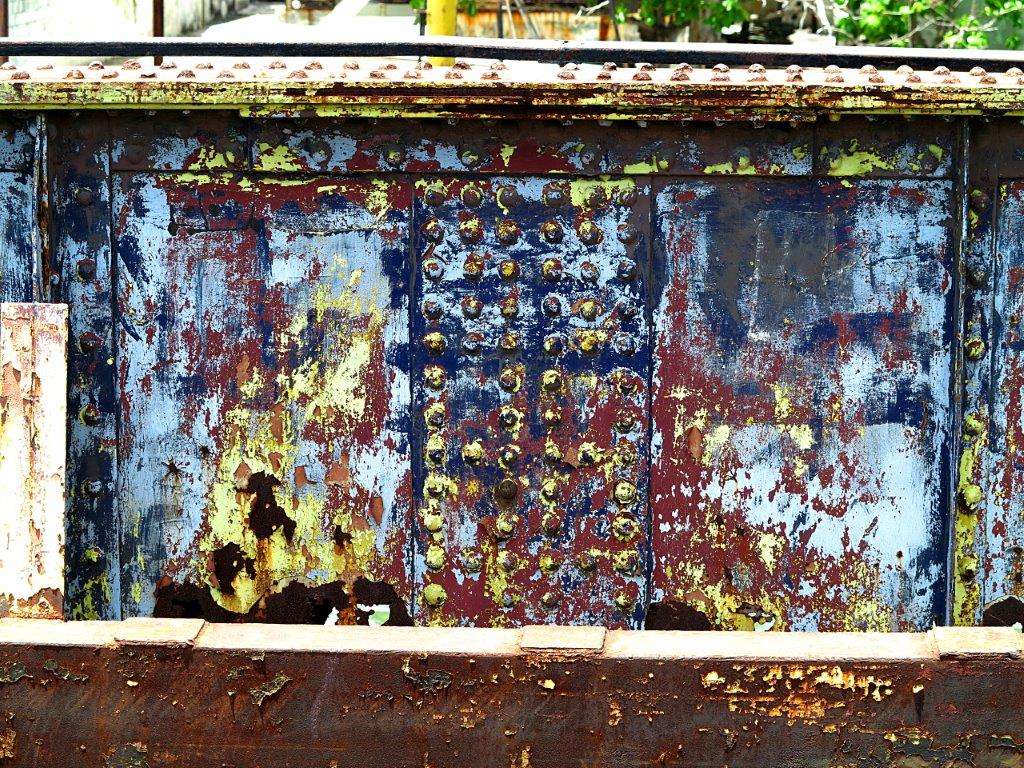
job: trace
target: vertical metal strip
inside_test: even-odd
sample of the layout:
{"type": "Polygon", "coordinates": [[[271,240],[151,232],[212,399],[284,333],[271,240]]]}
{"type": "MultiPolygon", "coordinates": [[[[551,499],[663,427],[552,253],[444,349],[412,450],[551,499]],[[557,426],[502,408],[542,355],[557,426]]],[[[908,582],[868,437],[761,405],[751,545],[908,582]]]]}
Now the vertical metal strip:
{"type": "Polygon", "coordinates": [[[42,302],[51,300],[49,280],[51,269],[49,262],[49,186],[48,159],[48,125],[45,113],[35,115],[33,155],[33,214],[30,234],[32,257],[32,293],[34,302],[42,302]]]}

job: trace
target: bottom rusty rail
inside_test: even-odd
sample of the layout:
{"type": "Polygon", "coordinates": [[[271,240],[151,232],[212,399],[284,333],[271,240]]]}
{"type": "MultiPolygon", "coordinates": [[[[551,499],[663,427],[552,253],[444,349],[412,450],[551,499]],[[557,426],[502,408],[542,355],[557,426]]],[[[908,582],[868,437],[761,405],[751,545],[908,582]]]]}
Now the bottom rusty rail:
{"type": "Polygon", "coordinates": [[[62,622],[0,620],[0,765],[37,767],[280,766],[583,766],[682,765],[688,766],[1021,765],[1024,760],[1024,641],[1013,629],[938,628],[927,634],[884,635],[626,632],[590,628],[533,627],[522,630],[219,625],[190,620],[130,620],[122,623],[62,622]]]}

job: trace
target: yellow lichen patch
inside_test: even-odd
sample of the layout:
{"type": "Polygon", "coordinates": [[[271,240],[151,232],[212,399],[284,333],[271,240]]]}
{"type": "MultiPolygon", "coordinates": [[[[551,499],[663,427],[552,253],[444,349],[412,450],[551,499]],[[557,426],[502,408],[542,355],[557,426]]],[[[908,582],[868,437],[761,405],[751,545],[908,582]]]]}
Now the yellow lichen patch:
{"type": "Polygon", "coordinates": [[[257,146],[256,168],[263,171],[290,172],[303,170],[303,164],[298,155],[287,146],[282,144],[274,145],[262,142],[257,146]]]}
{"type": "Polygon", "coordinates": [[[612,197],[616,192],[634,190],[636,185],[633,179],[622,179],[610,180],[607,176],[595,179],[577,179],[569,183],[571,203],[578,208],[590,208],[590,200],[595,191],[600,190],[608,198],[612,197]]]}
{"type": "MultiPolygon", "coordinates": [[[[841,152],[838,156],[829,159],[829,165],[828,174],[832,176],[856,176],[865,175],[877,170],[889,171],[894,170],[892,162],[875,153],[858,149],[859,143],[854,139],[850,144],[849,149],[841,152]]],[[[822,153],[827,157],[828,150],[823,148],[822,153]]]]}

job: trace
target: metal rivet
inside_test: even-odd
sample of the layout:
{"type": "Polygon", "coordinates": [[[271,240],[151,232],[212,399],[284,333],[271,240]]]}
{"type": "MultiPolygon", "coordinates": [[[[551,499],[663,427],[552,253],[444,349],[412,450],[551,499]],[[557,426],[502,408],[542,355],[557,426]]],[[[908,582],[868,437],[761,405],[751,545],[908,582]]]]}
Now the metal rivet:
{"type": "Polygon", "coordinates": [[[498,379],[500,386],[506,391],[511,392],[515,392],[519,390],[522,384],[522,377],[518,369],[513,366],[506,366],[500,371],[498,379]]]}
{"type": "Polygon", "coordinates": [[[616,502],[622,505],[627,505],[631,504],[636,500],[637,490],[634,484],[627,481],[621,480],[615,483],[613,494],[616,502]]]}
{"type": "Polygon", "coordinates": [[[501,277],[506,280],[514,280],[519,274],[519,265],[515,260],[507,259],[499,263],[498,271],[501,277]]]}
{"type": "Polygon", "coordinates": [[[552,513],[548,513],[543,516],[541,524],[543,531],[550,536],[555,536],[560,532],[562,525],[562,521],[559,515],[552,513]]]}
{"type": "Polygon", "coordinates": [[[483,345],[484,337],[482,333],[474,331],[466,334],[463,338],[461,343],[461,347],[464,352],[468,354],[475,355],[481,352],[483,345]]]}
{"type": "Polygon", "coordinates": [[[87,188],[79,187],[75,193],[75,199],[78,204],[84,206],[88,206],[92,205],[94,198],[93,192],[87,188]]]}
{"type": "Polygon", "coordinates": [[[546,242],[554,244],[560,243],[563,239],[564,235],[564,231],[561,225],[557,222],[548,220],[542,224],[540,230],[542,236],[546,242]]]}
{"type": "Polygon", "coordinates": [[[442,277],[444,272],[444,265],[437,259],[431,258],[424,261],[423,266],[423,270],[424,274],[428,279],[436,281],[442,277]]]}
{"type": "Polygon", "coordinates": [[[635,552],[616,552],[612,559],[613,569],[627,575],[635,573],[638,567],[638,557],[635,552]]]}
{"type": "Polygon", "coordinates": [[[426,335],[423,340],[424,345],[431,354],[438,355],[443,354],[446,349],[447,342],[443,334],[436,332],[431,332],[426,335]]]}
{"type": "Polygon", "coordinates": [[[80,415],[82,420],[86,425],[93,426],[97,425],[101,419],[100,411],[92,404],[87,404],[82,410],[80,415]]]}
{"type": "Polygon", "coordinates": [[[444,603],[447,598],[447,594],[443,588],[437,584],[427,584],[423,590],[423,597],[425,602],[432,607],[439,607],[444,603]]]}
{"type": "Polygon", "coordinates": [[[617,235],[619,241],[625,244],[629,244],[635,242],[638,236],[638,231],[636,227],[631,224],[624,224],[618,228],[617,235]]]}
{"type": "Polygon", "coordinates": [[[76,267],[79,277],[84,280],[92,280],[96,274],[96,261],[90,258],[78,260],[76,267]]]}
{"type": "Polygon", "coordinates": [[[429,205],[433,207],[441,205],[445,200],[446,196],[444,190],[437,187],[429,187],[424,194],[424,201],[429,205]]]}
{"type": "Polygon", "coordinates": [[[553,334],[545,337],[543,344],[544,350],[548,355],[557,356],[561,354],[564,350],[564,338],[558,334],[553,334]]]}
{"type": "Polygon", "coordinates": [[[500,314],[506,319],[515,319],[519,314],[519,305],[518,300],[514,297],[508,297],[500,302],[500,314]]]}
{"type": "Polygon", "coordinates": [[[625,356],[631,356],[635,354],[637,350],[637,342],[630,334],[620,333],[615,336],[613,340],[613,347],[618,354],[625,356]]]}
{"type": "Polygon", "coordinates": [[[506,353],[512,353],[518,351],[519,345],[518,336],[512,332],[508,332],[503,334],[499,341],[499,349],[506,353]]]}
{"type": "Polygon", "coordinates": [[[465,244],[476,244],[482,241],[484,234],[484,227],[481,220],[474,217],[461,222],[459,226],[459,231],[460,237],[465,244]]]}
{"type": "Polygon", "coordinates": [[[99,496],[103,493],[105,484],[101,480],[95,479],[85,480],[82,486],[82,490],[85,495],[89,497],[95,498],[99,496]]]}
{"type": "Polygon", "coordinates": [[[461,306],[463,314],[466,318],[473,319],[480,317],[483,308],[483,304],[481,300],[474,296],[467,296],[461,301],[461,306]]]}
{"type": "Polygon", "coordinates": [[[556,258],[547,258],[542,264],[541,272],[544,279],[549,282],[557,282],[562,278],[564,271],[561,260],[556,258]]]}
{"type": "Polygon", "coordinates": [[[424,561],[426,565],[430,570],[437,571],[443,568],[445,561],[445,554],[443,548],[435,544],[431,544],[428,548],[425,554],[424,561]]]}
{"type": "Polygon", "coordinates": [[[426,408],[424,412],[425,423],[430,427],[439,428],[444,426],[446,419],[445,407],[439,403],[434,403],[426,408]]]}
{"type": "Polygon", "coordinates": [[[587,299],[580,303],[578,310],[580,317],[586,320],[591,321],[595,320],[600,313],[601,309],[600,304],[596,301],[592,299],[587,299]]]}
{"type": "Polygon", "coordinates": [[[549,610],[555,608],[558,604],[558,600],[556,595],[552,592],[545,592],[541,598],[541,605],[549,610]]]}
{"type": "MultiPolygon", "coordinates": [[[[500,539],[508,539],[514,534],[517,523],[516,516],[503,513],[499,514],[495,522],[495,535],[500,539]]],[[[507,501],[516,498],[519,487],[517,481],[507,478],[505,478],[498,483],[495,489],[495,495],[499,498],[507,501]]]]}
{"type": "Polygon", "coordinates": [[[542,302],[542,309],[545,315],[549,317],[556,317],[561,315],[562,309],[562,304],[560,298],[554,295],[547,295],[542,302]]]}
{"type": "Polygon", "coordinates": [[[82,352],[89,353],[93,353],[99,349],[103,343],[103,339],[98,335],[92,332],[86,332],[79,337],[79,346],[82,352]]]}
{"type": "Polygon", "coordinates": [[[545,445],[543,456],[545,460],[551,463],[561,462],[563,458],[563,453],[561,448],[555,443],[549,440],[545,445]]]}
{"type": "Polygon", "coordinates": [[[965,355],[969,360],[975,361],[979,360],[985,355],[986,347],[985,341],[979,337],[971,337],[965,341],[964,347],[965,355]]]}
{"type": "Polygon", "coordinates": [[[509,469],[515,466],[518,462],[521,455],[521,449],[515,445],[504,445],[499,451],[498,458],[499,464],[502,468],[509,469]]]}
{"type": "Polygon", "coordinates": [[[505,245],[512,245],[519,241],[520,234],[520,230],[516,222],[506,219],[498,222],[496,230],[496,236],[499,242],[505,245]]]}
{"type": "Polygon", "coordinates": [[[424,378],[427,385],[430,389],[438,390],[444,385],[446,377],[444,370],[440,366],[432,365],[424,368],[424,378]]]}
{"type": "Polygon", "coordinates": [[[544,409],[542,416],[542,421],[548,428],[552,428],[561,424],[562,418],[561,409],[555,407],[544,409]]]}
{"type": "Polygon", "coordinates": [[[596,282],[600,276],[600,268],[594,263],[586,260],[581,266],[581,277],[588,282],[596,282]]]}
{"type": "Polygon", "coordinates": [[[547,205],[553,207],[558,207],[563,205],[568,201],[568,196],[564,188],[559,184],[549,184],[544,189],[542,195],[543,202],[547,205]]]}
{"type": "Polygon", "coordinates": [[[461,453],[464,462],[471,466],[477,466],[483,461],[485,454],[484,448],[478,439],[466,444],[462,449],[461,453]]]}
{"type": "Polygon", "coordinates": [[[430,220],[423,225],[422,230],[424,236],[428,241],[436,244],[442,242],[444,238],[444,229],[440,222],[436,220],[430,220]]]}
{"type": "Polygon", "coordinates": [[[547,369],[542,373],[541,382],[543,389],[550,392],[555,392],[561,390],[563,383],[563,378],[561,373],[554,369],[547,369]]]}
{"type": "Polygon", "coordinates": [[[579,339],[579,345],[582,352],[586,355],[591,356],[599,354],[603,348],[604,344],[603,333],[587,330],[580,334],[579,339]]]}
{"type": "Polygon", "coordinates": [[[442,530],[444,523],[444,518],[440,513],[434,512],[426,512],[423,516],[424,526],[426,530],[432,533],[436,533],[442,530]]]}
{"type": "Polygon", "coordinates": [[[515,431],[519,426],[521,422],[521,415],[519,411],[509,405],[500,409],[498,421],[500,425],[505,429],[509,431],[515,431]]]}
{"type": "Polygon", "coordinates": [[[496,193],[496,200],[501,207],[508,209],[516,207],[522,203],[522,198],[518,191],[512,187],[508,186],[501,186],[496,193]]]}
{"type": "Polygon", "coordinates": [[[553,502],[558,500],[560,492],[558,484],[556,480],[549,478],[542,481],[540,488],[540,493],[543,498],[549,502],[553,502]]]}

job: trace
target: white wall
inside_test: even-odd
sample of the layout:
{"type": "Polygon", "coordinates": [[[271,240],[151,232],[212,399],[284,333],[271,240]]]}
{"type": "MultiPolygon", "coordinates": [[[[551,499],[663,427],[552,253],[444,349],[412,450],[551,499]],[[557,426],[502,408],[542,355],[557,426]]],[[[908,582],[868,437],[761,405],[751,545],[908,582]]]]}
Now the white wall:
{"type": "MultiPolygon", "coordinates": [[[[10,34],[12,38],[51,39],[109,39],[150,36],[152,28],[152,0],[9,0],[10,12],[10,34]]],[[[200,29],[231,12],[248,4],[249,0],[165,0],[165,36],[175,36],[200,29]]]]}

